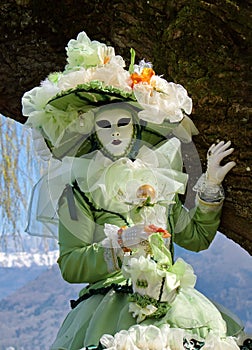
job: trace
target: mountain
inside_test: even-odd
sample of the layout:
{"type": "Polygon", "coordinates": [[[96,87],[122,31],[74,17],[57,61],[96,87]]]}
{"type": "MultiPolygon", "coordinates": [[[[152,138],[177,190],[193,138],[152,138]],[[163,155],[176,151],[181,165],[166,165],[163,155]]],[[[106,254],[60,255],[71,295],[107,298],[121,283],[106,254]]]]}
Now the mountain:
{"type": "Polygon", "coordinates": [[[30,281],[34,280],[38,276],[49,267],[56,263],[58,255],[58,251],[57,250],[46,252],[48,253],[39,252],[38,250],[35,252],[13,252],[15,253],[0,252],[0,299],[7,297],[7,296],[23,286],[30,281]]]}
{"type": "Polygon", "coordinates": [[[2,321],[0,324],[0,350],[7,350],[9,346],[17,350],[48,350],[55,337],[58,330],[64,318],[70,309],[69,299],[78,298],[78,292],[82,287],[78,285],[71,285],[64,282],[56,265],[53,265],[40,274],[37,278],[29,282],[9,296],[0,301],[0,318],[2,321]]]}

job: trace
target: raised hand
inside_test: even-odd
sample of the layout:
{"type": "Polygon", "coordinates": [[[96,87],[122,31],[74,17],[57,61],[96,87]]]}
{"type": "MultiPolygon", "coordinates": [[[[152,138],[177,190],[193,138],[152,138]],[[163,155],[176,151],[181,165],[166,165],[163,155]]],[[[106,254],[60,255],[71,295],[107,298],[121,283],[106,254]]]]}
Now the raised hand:
{"type": "Polygon", "coordinates": [[[233,152],[234,148],[230,148],[231,142],[229,141],[225,143],[226,142],[222,141],[220,142],[212,145],[209,149],[207,153],[207,167],[206,180],[209,184],[220,185],[224,179],[226,175],[236,164],[234,161],[229,162],[226,164],[222,166],[220,164],[222,160],[233,152]]]}

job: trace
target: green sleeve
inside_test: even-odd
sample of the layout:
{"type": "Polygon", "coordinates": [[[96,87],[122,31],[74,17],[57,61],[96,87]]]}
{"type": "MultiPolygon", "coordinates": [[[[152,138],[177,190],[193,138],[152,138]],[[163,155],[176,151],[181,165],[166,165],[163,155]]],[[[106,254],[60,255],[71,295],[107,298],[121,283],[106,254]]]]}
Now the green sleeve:
{"type": "Polygon", "coordinates": [[[211,203],[203,201],[198,198],[197,201],[197,206],[189,211],[184,208],[180,201],[177,201],[173,209],[171,218],[173,226],[173,239],[175,243],[186,249],[193,251],[200,251],[208,248],[215,236],[220,222],[222,202],[215,202],[211,203]]]}
{"type": "Polygon", "coordinates": [[[70,283],[94,283],[107,277],[119,270],[118,259],[115,253],[114,249],[107,248],[103,248],[98,242],[102,240],[105,236],[103,230],[103,224],[106,222],[112,223],[119,226],[122,225],[121,219],[106,213],[99,213],[96,218],[82,197],[75,192],[75,207],[77,216],[77,220],[72,220],[70,216],[66,196],[62,196],[59,207],[59,240],[60,254],[58,262],[63,278],[70,283]]]}

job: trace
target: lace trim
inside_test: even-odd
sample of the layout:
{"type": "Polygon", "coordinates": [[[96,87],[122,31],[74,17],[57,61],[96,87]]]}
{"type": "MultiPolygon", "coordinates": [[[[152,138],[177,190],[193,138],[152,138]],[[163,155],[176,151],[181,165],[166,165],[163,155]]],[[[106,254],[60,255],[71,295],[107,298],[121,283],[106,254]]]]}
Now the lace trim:
{"type": "Polygon", "coordinates": [[[115,249],[111,247],[112,248],[104,248],[104,259],[107,265],[108,271],[110,273],[114,272],[115,271],[120,269],[119,263],[118,261],[118,257],[120,257],[121,251],[120,253],[119,249],[115,249]],[[116,254],[116,250],[118,250],[118,254],[116,254]]]}
{"type": "Polygon", "coordinates": [[[206,202],[219,202],[225,198],[224,190],[222,186],[223,185],[212,184],[208,182],[206,178],[206,173],[202,174],[193,188],[193,190],[197,192],[199,198],[206,202]]]}

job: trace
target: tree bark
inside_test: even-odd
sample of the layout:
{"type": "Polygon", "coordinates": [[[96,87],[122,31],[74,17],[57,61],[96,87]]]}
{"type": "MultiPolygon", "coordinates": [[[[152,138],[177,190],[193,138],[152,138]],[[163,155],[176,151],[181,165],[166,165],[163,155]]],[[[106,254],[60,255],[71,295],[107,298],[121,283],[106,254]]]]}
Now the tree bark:
{"type": "Polygon", "coordinates": [[[169,81],[182,84],[186,88],[194,103],[192,118],[200,132],[194,139],[204,170],[206,165],[206,152],[209,146],[218,140],[231,140],[235,150],[231,157],[237,164],[226,178],[224,184],[226,194],[220,231],[239,244],[251,254],[252,250],[252,229],[251,204],[252,200],[251,163],[252,155],[251,142],[252,136],[250,115],[251,103],[249,96],[249,74],[251,34],[249,18],[251,14],[249,1],[232,1],[228,0],[202,1],[190,0],[166,1],[160,0],[116,1],[104,0],[100,1],[74,0],[43,1],[33,0],[2,0],[0,7],[0,58],[1,62],[0,69],[0,113],[23,124],[26,119],[22,116],[20,99],[24,92],[36,86],[51,72],[65,69],[65,47],[71,38],[75,38],[79,32],[84,30],[92,40],[98,40],[115,47],[116,53],[122,55],[128,64],[130,58],[129,49],[134,48],[137,54],[137,60],[144,59],[153,63],[156,74],[163,75],[169,81]]]}

